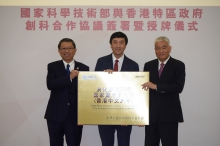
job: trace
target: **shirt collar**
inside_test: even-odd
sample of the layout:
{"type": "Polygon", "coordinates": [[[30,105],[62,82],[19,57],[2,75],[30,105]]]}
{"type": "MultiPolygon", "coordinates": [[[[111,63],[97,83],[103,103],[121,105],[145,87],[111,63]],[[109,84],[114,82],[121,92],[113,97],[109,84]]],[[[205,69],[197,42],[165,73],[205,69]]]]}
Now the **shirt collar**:
{"type": "MultiPolygon", "coordinates": [[[[163,62],[165,66],[165,64],[166,64],[170,57],[170,56],[163,62]]],[[[158,58],[159,64],[160,65],[162,63],[158,58]]]]}
{"type": "Polygon", "coordinates": [[[120,62],[118,63],[122,63],[124,59],[124,54],[118,59],[115,57],[113,53],[112,54],[113,63],[114,63],[116,59],[117,60],[120,62]]]}
{"type": "Polygon", "coordinates": [[[63,59],[63,62],[66,69],[67,64],[69,64],[71,67],[74,63],[74,60],[69,63],[65,62],[63,59]]]}

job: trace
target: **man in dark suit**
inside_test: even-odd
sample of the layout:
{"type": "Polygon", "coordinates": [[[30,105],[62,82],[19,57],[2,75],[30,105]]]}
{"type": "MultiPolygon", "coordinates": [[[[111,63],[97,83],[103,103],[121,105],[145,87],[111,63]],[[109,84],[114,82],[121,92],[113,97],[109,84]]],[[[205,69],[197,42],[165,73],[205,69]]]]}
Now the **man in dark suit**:
{"type": "MultiPolygon", "coordinates": [[[[120,32],[116,32],[111,35],[110,40],[110,45],[112,50],[112,54],[99,58],[96,65],[95,70],[96,71],[105,71],[109,72],[118,71],[127,71],[125,72],[132,71],[139,71],[139,67],[138,64],[124,55],[124,51],[125,51],[128,40],[127,36],[124,33],[120,32]]],[[[114,144],[114,134],[117,129],[118,146],[129,146],[130,144],[130,136],[132,128],[132,126],[130,125],[100,125],[98,126],[99,130],[99,133],[101,138],[102,144],[102,146],[113,146],[114,144]]]]}
{"type": "Polygon", "coordinates": [[[73,40],[68,38],[64,38],[59,42],[58,47],[58,51],[62,59],[63,60],[56,61],[48,64],[47,84],[47,88],[51,91],[50,97],[45,115],[45,119],[47,119],[47,122],[50,140],[50,146],[63,146],[64,141],[63,138],[65,134],[66,142],[68,146],[79,146],[81,141],[82,130],[83,126],[77,124],[77,77],[80,71],[89,71],[89,67],[81,63],[74,60],[74,56],[76,52],[76,46],[73,40]]]}
{"type": "Polygon", "coordinates": [[[171,57],[170,54],[172,48],[171,48],[169,40],[167,37],[162,36],[155,39],[155,51],[157,59],[145,63],[144,67],[144,71],[150,72],[150,81],[145,83],[142,85],[145,90],[150,90],[150,124],[147,126],[145,126],[145,146],[159,146],[160,141],[161,139],[162,146],[178,146],[178,122],[183,122],[183,118],[179,95],[182,91],[184,87],[185,79],[185,67],[184,63],[171,57]]]}

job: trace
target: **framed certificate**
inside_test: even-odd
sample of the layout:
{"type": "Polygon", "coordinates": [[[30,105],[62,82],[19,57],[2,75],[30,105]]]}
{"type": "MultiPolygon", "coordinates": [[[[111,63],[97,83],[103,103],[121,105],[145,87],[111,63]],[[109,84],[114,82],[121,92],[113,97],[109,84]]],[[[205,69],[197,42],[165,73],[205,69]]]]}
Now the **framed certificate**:
{"type": "Polygon", "coordinates": [[[78,78],[78,124],[83,124],[112,125],[149,125],[149,91],[143,90],[141,85],[149,80],[149,72],[114,72],[110,74],[106,72],[80,72],[78,78]]]}

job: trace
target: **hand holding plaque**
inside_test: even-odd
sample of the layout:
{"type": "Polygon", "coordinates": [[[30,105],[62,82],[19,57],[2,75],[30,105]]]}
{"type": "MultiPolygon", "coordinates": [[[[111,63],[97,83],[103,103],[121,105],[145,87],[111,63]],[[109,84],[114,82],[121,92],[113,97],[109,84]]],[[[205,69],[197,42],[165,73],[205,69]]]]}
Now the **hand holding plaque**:
{"type": "Polygon", "coordinates": [[[140,86],[143,82],[147,82],[149,79],[149,72],[114,72],[112,75],[107,73],[112,73],[108,69],[107,72],[80,72],[78,79],[78,124],[94,124],[121,125],[149,125],[149,92],[142,90],[140,86]]]}

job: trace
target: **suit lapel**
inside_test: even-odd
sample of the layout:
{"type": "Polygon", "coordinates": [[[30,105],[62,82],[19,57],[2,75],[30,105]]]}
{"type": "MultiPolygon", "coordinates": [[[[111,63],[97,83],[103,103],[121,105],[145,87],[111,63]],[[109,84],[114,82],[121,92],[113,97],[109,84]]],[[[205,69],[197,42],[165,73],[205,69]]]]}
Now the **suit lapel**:
{"type": "Polygon", "coordinates": [[[80,68],[80,64],[76,61],[74,59],[74,65],[75,63],[74,70],[78,70],[79,72],[80,68]]]}
{"type": "Polygon", "coordinates": [[[150,75],[151,76],[156,76],[155,77],[156,81],[158,81],[159,80],[158,67],[159,62],[157,58],[153,63],[152,68],[152,73],[154,73],[151,75],[151,72],[150,75]],[[154,74],[155,74],[156,75],[152,75],[154,74]]]}
{"type": "Polygon", "coordinates": [[[173,59],[170,57],[163,70],[161,74],[160,80],[161,80],[165,77],[163,76],[167,76],[166,75],[170,69],[171,65],[172,67],[173,59]]]}
{"type": "Polygon", "coordinates": [[[59,66],[60,72],[64,75],[68,74],[67,73],[65,69],[65,68],[64,64],[62,60],[61,59],[58,63],[58,68],[59,66]]]}
{"type": "Polygon", "coordinates": [[[113,71],[114,66],[112,56],[112,54],[111,54],[105,59],[107,59],[106,64],[107,69],[112,69],[113,71]]]}
{"type": "Polygon", "coordinates": [[[124,59],[122,63],[121,71],[127,71],[129,66],[128,62],[128,58],[124,55],[124,59]]]}

